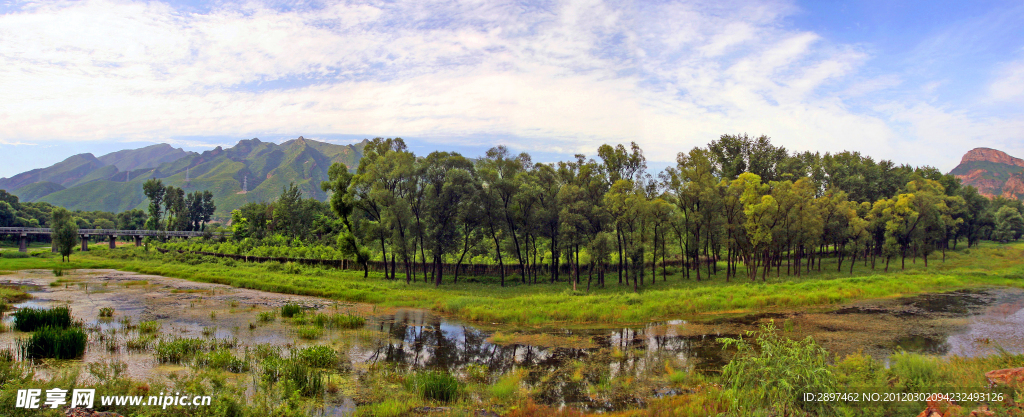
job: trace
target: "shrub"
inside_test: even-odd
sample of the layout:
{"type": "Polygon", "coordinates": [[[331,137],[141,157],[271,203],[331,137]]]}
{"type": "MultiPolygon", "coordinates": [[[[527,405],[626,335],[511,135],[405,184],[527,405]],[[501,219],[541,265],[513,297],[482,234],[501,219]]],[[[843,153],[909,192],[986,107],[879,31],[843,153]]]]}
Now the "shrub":
{"type": "Polygon", "coordinates": [[[38,329],[29,339],[19,339],[18,344],[26,358],[43,358],[72,359],[81,357],[84,353],[87,342],[87,336],[81,328],[75,327],[57,327],[48,326],[38,329]]]}
{"type": "Polygon", "coordinates": [[[274,321],[275,317],[275,315],[271,312],[261,312],[259,313],[258,314],[258,321],[261,322],[269,322],[274,321]]]}
{"type": "Polygon", "coordinates": [[[112,307],[103,307],[99,309],[99,317],[105,318],[109,318],[113,316],[115,311],[116,310],[112,307]]]}
{"type": "Polygon", "coordinates": [[[281,316],[283,317],[290,318],[296,315],[301,313],[303,311],[303,307],[297,304],[291,303],[287,303],[281,307],[281,316]]]}
{"type": "Polygon", "coordinates": [[[458,381],[452,374],[442,371],[426,371],[417,374],[411,379],[416,389],[424,399],[445,402],[451,402],[458,398],[462,387],[458,381]]]}
{"type": "Polygon", "coordinates": [[[14,327],[16,330],[28,332],[44,327],[67,328],[72,326],[71,309],[67,306],[61,306],[48,309],[23,308],[14,313],[14,327]]]}
{"type": "Polygon", "coordinates": [[[753,409],[771,407],[785,414],[790,414],[793,410],[802,408],[814,415],[831,414],[834,404],[827,402],[809,402],[799,401],[800,392],[834,392],[838,382],[828,363],[829,353],[810,337],[798,341],[790,340],[779,335],[773,321],[756,331],[748,331],[746,335],[755,337],[757,348],[743,339],[722,338],[725,347],[736,346],[737,353],[733,360],[722,369],[722,379],[729,382],[733,391],[742,392],[739,398],[753,409]]]}
{"type": "Polygon", "coordinates": [[[28,258],[31,256],[27,253],[15,251],[2,251],[1,253],[3,258],[16,259],[28,258]]]}

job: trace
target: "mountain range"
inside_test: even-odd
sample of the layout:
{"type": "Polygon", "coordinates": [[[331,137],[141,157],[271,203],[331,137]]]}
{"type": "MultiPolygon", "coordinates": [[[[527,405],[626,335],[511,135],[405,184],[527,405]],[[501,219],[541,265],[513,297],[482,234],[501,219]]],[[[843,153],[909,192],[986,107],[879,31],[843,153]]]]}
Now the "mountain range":
{"type": "Polygon", "coordinates": [[[327,196],[319,187],[320,182],[327,179],[330,164],[341,163],[352,169],[356,167],[368,140],[345,146],[305,139],[301,137],[278,144],[252,139],[239,141],[235,146],[225,149],[220,147],[200,153],[185,151],[166,144],[159,144],[137,149],[123,150],[97,157],[89,153],[75,155],[49,167],[27,171],[8,178],[0,178],[0,187],[28,202],[42,201],[74,210],[120,212],[135,208],[146,209],[148,203],[142,190],[142,183],[151,178],[161,179],[164,184],[183,188],[186,192],[208,190],[212,191],[217,207],[215,218],[230,217],[230,211],[250,202],[270,201],[280,195],[284,187],[291,183],[297,184],[305,196],[324,200],[327,196]]]}
{"type": "Polygon", "coordinates": [[[1024,159],[1017,158],[998,150],[987,148],[976,148],[967,152],[963,157],[960,164],[949,173],[961,179],[962,184],[974,186],[982,195],[989,197],[1000,196],[1012,199],[1024,199],[1024,159]]]}

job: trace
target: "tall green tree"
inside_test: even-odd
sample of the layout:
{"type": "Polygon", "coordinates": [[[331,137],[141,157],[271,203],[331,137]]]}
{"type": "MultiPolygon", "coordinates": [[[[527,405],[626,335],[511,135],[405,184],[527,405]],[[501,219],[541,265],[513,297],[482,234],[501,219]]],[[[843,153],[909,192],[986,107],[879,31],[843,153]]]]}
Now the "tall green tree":
{"type": "Polygon", "coordinates": [[[62,261],[70,261],[70,256],[78,242],[78,226],[74,221],[70,212],[63,208],[58,207],[52,210],[50,228],[52,229],[51,234],[55,242],[62,261]]]}
{"type": "Polygon", "coordinates": [[[146,230],[160,230],[163,211],[163,201],[166,190],[162,183],[159,179],[148,179],[143,185],[143,189],[144,193],[149,200],[149,218],[146,222],[146,230]]]}

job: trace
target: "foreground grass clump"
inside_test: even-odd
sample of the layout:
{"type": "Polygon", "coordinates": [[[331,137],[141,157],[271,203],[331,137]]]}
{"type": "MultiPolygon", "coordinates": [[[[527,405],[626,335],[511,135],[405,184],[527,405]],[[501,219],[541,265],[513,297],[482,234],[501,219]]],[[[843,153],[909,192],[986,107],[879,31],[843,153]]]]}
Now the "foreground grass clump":
{"type": "Polygon", "coordinates": [[[264,382],[271,383],[288,383],[298,392],[307,397],[322,396],[326,388],[325,376],[323,372],[299,360],[288,359],[277,356],[269,356],[260,363],[260,374],[264,382]]]}
{"type": "Polygon", "coordinates": [[[84,353],[87,342],[87,337],[84,331],[78,327],[55,327],[47,326],[37,330],[27,339],[19,339],[18,343],[25,357],[32,359],[40,358],[73,359],[81,357],[84,353]]]}
{"type": "Polygon", "coordinates": [[[66,306],[60,306],[49,309],[44,309],[24,308],[17,311],[13,314],[14,318],[14,328],[19,331],[30,332],[44,327],[63,328],[71,327],[73,324],[70,307],[66,306]]]}
{"type": "Polygon", "coordinates": [[[411,383],[419,393],[423,399],[442,402],[446,403],[455,401],[461,395],[462,385],[455,376],[450,373],[441,371],[425,371],[415,374],[411,379],[411,383]]]}

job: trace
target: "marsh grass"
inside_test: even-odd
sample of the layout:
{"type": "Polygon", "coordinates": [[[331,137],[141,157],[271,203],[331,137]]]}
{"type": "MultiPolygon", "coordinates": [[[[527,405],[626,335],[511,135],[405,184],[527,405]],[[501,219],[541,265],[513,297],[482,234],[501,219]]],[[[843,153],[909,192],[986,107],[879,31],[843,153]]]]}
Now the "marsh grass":
{"type": "Polygon", "coordinates": [[[314,368],[299,360],[287,359],[276,356],[268,356],[259,363],[259,376],[266,383],[288,383],[304,396],[313,397],[322,395],[326,388],[326,379],[323,371],[314,368]]]}
{"type": "Polygon", "coordinates": [[[312,316],[312,317],[309,321],[314,325],[318,327],[332,329],[355,329],[363,327],[366,322],[365,318],[358,316],[346,314],[329,314],[319,313],[312,316]]]}
{"type": "Polygon", "coordinates": [[[228,371],[234,373],[239,373],[246,372],[250,369],[250,365],[246,360],[234,356],[231,351],[225,348],[221,348],[208,352],[198,353],[195,357],[194,363],[198,366],[228,371]]]}
{"type": "Polygon", "coordinates": [[[411,383],[419,393],[423,399],[447,403],[455,401],[462,394],[463,387],[456,377],[450,373],[442,371],[421,371],[409,378],[411,383]]]}
{"type": "Polygon", "coordinates": [[[304,311],[304,307],[294,303],[287,303],[280,308],[280,313],[282,317],[286,318],[290,318],[302,313],[304,311]]]}
{"type": "Polygon", "coordinates": [[[324,331],[323,329],[315,326],[300,326],[296,328],[296,332],[297,336],[303,339],[312,340],[318,339],[323,335],[324,331]]]}
{"type": "Polygon", "coordinates": [[[98,316],[101,318],[110,318],[114,316],[115,310],[113,307],[102,307],[99,309],[98,316]]]}
{"type": "Polygon", "coordinates": [[[63,328],[71,327],[73,323],[70,306],[59,306],[48,309],[22,308],[14,313],[14,326],[15,330],[26,332],[30,332],[44,327],[63,328]]]}
{"type": "Polygon", "coordinates": [[[293,352],[293,357],[309,366],[316,368],[335,368],[340,362],[341,358],[339,353],[333,347],[325,345],[316,345],[298,349],[293,352]]]}
{"type": "Polygon", "coordinates": [[[257,316],[257,320],[264,323],[271,322],[275,320],[275,316],[274,312],[260,312],[257,316]]]}
{"type": "Polygon", "coordinates": [[[140,334],[155,334],[160,330],[161,326],[158,322],[154,321],[143,321],[138,323],[137,329],[140,334]]]}
{"type": "Polygon", "coordinates": [[[155,355],[160,363],[166,363],[179,364],[191,360],[200,352],[208,348],[209,342],[203,339],[189,338],[177,338],[169,340],[160,339],[155,346],[155,355]]]}
{"type": "Polygon", "coordinates": [[[38,329],[28,338],[18,339],[18,346],[24,357],[32,359],[40,358],[73,359],[81,357],[84,353],[87,342],[87,337],[84,331],[78,327],[57,327],[47,326],[38,329]]]}
{"type": "Polygon", "coordinates": [[[148,334],[141,334],[133,338],[126,339],[125,344],[125,348],[130,351],[145,351],[149,349],[152,345],[155,339],[155,336],[148,334]]]}

